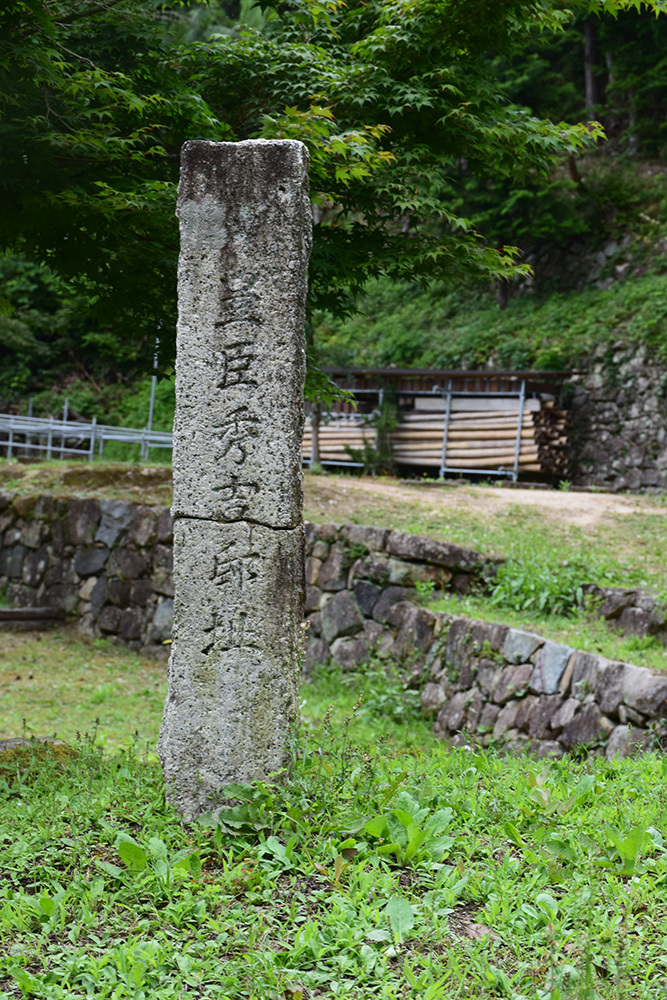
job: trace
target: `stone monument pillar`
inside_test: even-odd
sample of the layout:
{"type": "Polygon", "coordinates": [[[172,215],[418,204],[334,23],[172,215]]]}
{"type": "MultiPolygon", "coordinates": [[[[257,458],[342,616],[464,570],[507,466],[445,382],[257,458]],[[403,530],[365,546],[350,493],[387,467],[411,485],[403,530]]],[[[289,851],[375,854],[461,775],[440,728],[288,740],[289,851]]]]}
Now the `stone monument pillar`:
{"type": "Polygon", "coordinates": [[[169,688],[158,746],[169,798],[188,819],[215,807],[224,784],[263,779],[283,766],[289,725],[295,719],[303,605],[302,448],[307,268],[312,236],[306,147],[298,141],[251,140],[238,143],[191,141],[183,146],[177,211],[181,235],[173,470],[174,482],[174,634],[169,669],[169,688]]]}

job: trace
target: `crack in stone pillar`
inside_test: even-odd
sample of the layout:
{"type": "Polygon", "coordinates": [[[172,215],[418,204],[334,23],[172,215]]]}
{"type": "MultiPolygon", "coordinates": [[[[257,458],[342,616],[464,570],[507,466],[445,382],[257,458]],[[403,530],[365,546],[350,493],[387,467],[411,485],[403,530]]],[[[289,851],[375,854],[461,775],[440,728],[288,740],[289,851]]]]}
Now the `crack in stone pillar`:
{"type": "Polygon", "coordinates": [[[169,798],[187,819],[217,807],[223,785],[265,778],[284,764],[289,726],[295,718],[303,609],[302,443],[305,364],[305,303],[312,228],[308,190],[308,152],[301,142],[253,140],[238,143],[188,142],[183,147],[177,212],[181,234],[174,440],[174,632],[169,668],[169,688],[158,746],[169,798]]]}

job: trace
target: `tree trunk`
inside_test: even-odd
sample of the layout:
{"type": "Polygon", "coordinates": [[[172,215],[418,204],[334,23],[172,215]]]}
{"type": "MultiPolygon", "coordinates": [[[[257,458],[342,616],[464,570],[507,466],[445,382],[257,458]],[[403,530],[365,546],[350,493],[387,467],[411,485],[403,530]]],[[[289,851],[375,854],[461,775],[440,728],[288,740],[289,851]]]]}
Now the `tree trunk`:
{"type": "Polygon", "coordinates": [[[584,26],[584,62],[585,96],[586,113],[591,116],[595,115],[595,108],[599,101],[599,88],[595,68],[597,57],[597,44],[596,27],[592,21],[587,21],[584,26]]]}
{"type": "Polygon", "coordinates": [[[311,415],[311,448],[310,467],[320,466],[320,449],[319,436],[321,409],[319,400],[312,402],[311,415]]]}

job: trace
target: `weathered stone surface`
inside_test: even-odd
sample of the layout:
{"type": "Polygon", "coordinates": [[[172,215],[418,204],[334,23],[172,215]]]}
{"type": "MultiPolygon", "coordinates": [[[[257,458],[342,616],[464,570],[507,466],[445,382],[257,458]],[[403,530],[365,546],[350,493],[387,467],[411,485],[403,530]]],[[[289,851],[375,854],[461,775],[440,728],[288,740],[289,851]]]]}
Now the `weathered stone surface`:
{"type": "Polygon", "coordinates": [[[320,608],[322,593],[317,587],[310,585],[306,585],[305,592],[305,609],[306,613],[313,612],[320,608]]]}
{"type": "Polygon", "coordinates": [[[493,727],[493,738],[498,739],[504,736],[506,732],[514,727],[521,702],[513,701],[508,703],[500,710],[493,727]]]}
{"type": "Polygon", "coordinates": [[[45,582],[47,586],[60,583],[77,582],[77,576],[74,570],[72,559],[67,558],[59,560],[53,565],[48,568],[45,574],[45,582]]]}
{"type": "Polygon", "coordinates": [[[335,640],[331,646],[331,654],[335,662],[342,666],[344,670],[350,670],[368,661],[370,653],[369,646],[367,640],[363,637],[347,638],[343,637],[335,640]]]}
{"type": "Polygon", "coordinates": [[[348,572],[347,573],[348,558],[343,542],[336,542],[331,546],[328,558],[320,568],[318,576],[318,586],[324,591],[342,591],[346,587],[348,572]]]}
{"type": "Polygon", "coordinates": [[[22,571],[22,579],[25,584],[32,586],[37,586],[41,581],[46,571],[49,559],[47,547],[43,547],[37,551],[29,551],[25,556],[22,571]]]}
{"type": "Polygon", "coordinates": [[[436,682],[429,681],[424,687],[421,693],[421,704],[422,714],[426,717],[430,717],[436,714],[440,709],[445,699],[445,692],[442,686],[436,682]]]}
{"type": "Polygon", "coordinates": [[[28,494],[24,495],[18,494],[13,497],[12,504],[13,513],[20,518],[29,518],[33,513],[38,499],[33,495],[28,494]]]}
{"type": "Polygon", "coordinates": [[[140,505],[135,508],[133,519],[127,534],[127,539],[129,543],[138,547],[143,548],[153,546],[157,539],[157,514],[153,508],[144,505],[140,505]]]}
{"type": "Polygon", "coordinates": [[[153,590],[158,594],[173,597],[174,593],[173,573],[172,570],[162,566],[158,566],[151,576],[151,585],[153,590]]]}
{"type": "Polygon", "coordinates": [[[526,663],[530,658],[544,643],[544,639],[536,634],[521,631],[516,629],[510,628],[505,639],[502,650],[502,654],[509,663],[526,663]]]}
{"type": "Polygon", "coordinates": [[[624,694],[624,681],[627,665],[620,662],[606,662],[605,670],[599,669],[595,683],[594,696],[602,712],[609,714],[617,714],[619,706],[623,700],[624,694]]]}
{"type": "Polygon", "coordinates": [[[354,587],[354,592],[355,598],[360,609],[366,617],[370,617],[381,593],[380,588],[373,584],[367,581],[359,581],[354,587]]]}
{"type": "Polygon", "coordinates": [[[90,546],[93,542],[100,521],[101,513],[99,501],[92,499],[86,499],[70,498],[67,513],[67,525],[70,542],[79,546],[90,546]]]}
{"type": "Polygon", "coordinates": [[[220,788],[232,780],[250,781],[280,768],[283,763],[286,733],[295,714],[302,631],[303,534],[300,528],[280,532],[262,525],[241,523],[224,525],[181,518],[175,522],[174,536],[174,638],[169,669],[169,691],[158,747],[171,799],[185,815],[195,815],[215,805],[220,788]]]}
{"type": "Polygon", "coordinates": [[[122,548],[112,549],[107,565],[107,573],[109,577],[113,576],[117,576],[124,580],[129,580],[136,579],[146,573],[147,567],[146,560],[140,553],[129,549],[122,548]]]}
{"type": "Polygon", "coordinates": [[[388,554],[412,561],[426,562],[454,569],[475,569],[492,562],[478,552],[460,547],[449,543],[440,542],[427,537],[392,531],[388,536],[386,542],[386,550],[388,554]]]}
{"type": "Polygon", "coordinates": [[[88,577],[79,589],[79,596],[82,601],[90,602],[94,589],[98,582],[98,578],[94,577],[88,577]]]}
{"type": "Polygon", "coordinates": [[[309,585],[316,585],[318,581],[318,577],[319,571],[322,565],[322,560],[312,557],[306,558],[305,567],[305,582],[309,585]]]}
{"type": "MultiPolygon", "coordinates": [[[[316,543],[320,541],[324,543],[335,542],[341,529],[341,525],[334,523],[316,523],[304,521],[304,529],[306,537],[306,543],[316,543]]],[[[319,553],[313,553],[320,557],[319,553]]]]}
{"type": "Polygon", "coordinates": [[[78,575],[84,577],[90,576],[98,574],[104,567],[109,557],[109,548],[89,548],[77,550],[74,560],[74,568],[78,575]]]}
{"type": "Polygon", "coordinates": [[[340,534],[350,545],[363,545],[369,551],[380,551],[384,549],[388,533],[387,529],[371,526],[349,523],[342,526],[340,534]]]}
{"type": "Polygon", "coordinates": [[[308,622],[310,627],[309,636],[321,636],[322,630],[322,620],[320,612],[313,612],[308,617],[308,622]]]}
{"type": "Polygon", "coordinates": [[[487,702],[483,707],[477,725],[477,731],[481,733],[492,731],[499,716],[501,711],[500,706],[487,702]]]}
{"type": "MultiPolygon", "coordinates": [[[[403,618],[399,633],[396,638],[396,650],[398,655],[402,657],[409,657],[416,653],[428,649],[432,643],[435,625],[435,616],[426,609],[410,604],[409,611],[403,618]]],[[[391,621],[391,615],[399,605],[395,605],[389,612],[387,620],[391,621]]]]}
{"type": "Polygon", "coordinates": [[[558,692],[561,680],[573,651],[570,647],[547,640],[538,652],[533,672],[530,679],[530,685],[531,691],[537,694],[552,694],[558,692]]]}
{"type": "Polygon", "coordinates": [[[534,707],[530,717],[528,728],[529,735],[540,740],[547,739],[553,734],[552,720],[554,716],[562,706],[562,697],[558,694],[542,695],[534,707]]]}
{"type": "Polygon", "coordinates": [[[667,674],[653,674],[649,669],[627,665],[623,678],[623,700],[625,705],[650,717],[662,717],[667,716],[667,674]]]}
{"type": "Polygon", "coordinates": [[[310,676],[314,667],[328,662],[331,656],[331,652],[328,646],[324,640],[320,638],[312,638],[307,641],[304,653],[304,658],[302,668],[302,675],[306,677],[310,676]]]}
{"type": "Polygon", "coordinates": [[[391,571],[390,559],[384,554],[374,552],[367,557],[357,559],[353,564],[350,570],[349,577],[349,582],[352,586],[357,580],[368,580],[378,584],[382,589],[390,583],[391,571]]]}
{"type": "Polygon", "coordinates": [[[539,702],[539,696],[533,695],[528,695],[518,702],[509,702],[508,705],[517,704],[517,712],[514,721],[515,728],[527,731],[530,725],[532,714],[539,702]]]}
{"type": "Polygon", "coordinates": [[[322,608],[322,635],[326,642],[330,644],[339,637],[352,635],[362,629],[364,620],[354,599],[347,590],[334,595],[322,608]]]}
{"type": "Polygon", "coordinates": [[[384,634],[384,629],[381,624],[373,620],[365,620],[363,628],[364,634],[371,647],[375,647],[384,634]]]}
{"type": "Polygon", "coordinates": [[[120,612],[120,616],[118,630],[120,637],[126,641],[140,639],[142,631],[142,613],[137,609],[125,609],[120,612]]]}
{"type": "Polygon", "coordinates": [[[563,746],[559,742],[551,740],[542,739],[537,741],[531,748],[534,755],[537,760],[546,759],[558,759],[563,757],[565,753],[563,746]]]}
{"type": "Polygon", "coordinates": [[[641,727],[645,726],[647,719],[639,712],[621,703],[618,708],[618,717],[620,722],[624,724],[630,723],[635,724],[641,727]]]}
{"type": "Polygon", "coordinates": [[[466,704],[465,728],[470,732],[477,732],[479,723],[485,704],[485,700],[480,690],[475,685],[467,692],[468,696],[466,704]]]}
{"type": "Polygon", "coordinates": [[[559,740],[562,745],[568,749],[573,749],[576,745],[589,746],[606,741],[613,729],[613,723],[602,714],[597,704],[592,703],[583,706],[579,712],[564,728],[560,735],[559,740]]]}
{"type": "Polygon", "coordinates": [[[97,623],[102,632],[117,632],[119,628],[122,612],[120,608],[112,605],[108,605],[101,610],[97,620],[97,623]]]}
{"type": "Polygon", "coordinates": [[[521,697],[526,693],[533,670],[533,664],[522,664],[517,666],[508,666],[503,669],[492,695],[493,701],[502,705],[511,699],[521,697]]]}
{"type": "Polygon", "coordinates": [[[458,692],[451,697],[439,712],[437,717],[439,725],[444,729],[450,732],[454,732],[460,729],[463,725],[465,714],[466,705],[468,698],[468,692],[458,692]]]}
{"type": "Polygon", "coordinates": [[[373,618],[377,621],[382,622],[386,622],[386,617],[393,605],[404,600],[408,597],[408,591],[401,587],[393,586],[385,589],[381,594],[373,610],[373,618]]]}
{"type": "Polygon", "coordinates": [[[575,698],[567,698],[551,718],[550,727],[556,733],[569,723],[574,717],[580,706],[579,700],[575,698]]]}
{"type": "Polygon", "coordinates": [[[155,643],[163,642],[171,638],[173,625],[174,601],[170,598],[164,598],[159,601],[155,611],[149,632],[149,641],[155,643]]]}
{"type": "Polygon", "coordinates": [[[582,700],[590,693],[595,692],[600,675],[609,667],[609,661],[596,655],[578,650],[572,660],[573,666],[570,689],[572,697],[582,700]]]}
{"type": "Polygon", "coordinates": [[[107,592],[108,600],[113,604],[120,607],[124,607],[128,605],[130,601],[131,586],[130,582],[117,577],[107,577],[107,592]]]}
{"type": "Polygon", "coordinates": [[[409,586],[411,582],[411,576],[410,565],[401,560],[395,559],[389,559],[387,564],[388,566],[388,582],[391,584],[409,586]]]}
{"type": "Polygon", "coordinates": [[[28,548],[37,549],[40,545],[41,541],[45,538],[48,531],[47,526],[41,521],[35,520],[31,520],[24,525],[20,533],[20,541],[28,548]]]}
{"type": "Polygon", "coordinates": [[[95,535],[95,541],[111,548],[123,538],[134,517],[134,506],[131,502],[104,499],[100,501],[100,508],[101,514],[100,523],[95,535]]]}
{"type": "Polygon", "coordinates": [[[78,585],[71,583],[61,583],[44,588],[40,602],[45,606],[52,605],[56,607],[61,608],[69,614],[74,612],[77,608],[79,599],[78,594],[78,585]]]}
{"type": "Polygon", "coordinates": [[[93,588],[89,599],[91,606],[91,612],[93,617],[97,616],[100,610],[106,604],[108,593],[108,585],[106,577],[102,576],[97,581],[93,588]]]}
{"type": "Polygon", "coordinates": [[[448,677],[457,679],[469,657],[469,634],[473,622],[466,619],[457,619],[451,625],[448,631],[444,658],[448,677]]]}
{"type": "Polygon", "coordinates": [[[317,558],[322,562],[326,561],[329,554],[330,546],[327,542],[320,540],[316,540],[312,546],[312,553],[313,557],[317,558]]]}
{"type": "Polygon", "coordinates": [[[478,685],[483,692],[490,698],[501,676],[501,668],[495,661],[483,658],[479,661],[476,680],[478,685]]]}
{"type": "Polygon", "coordinates": [[[143,606],[147,604],[153,593],[153,588],[150,579],[144,578],[130,582],[130,591],[129,596],[130,604],[135,605],[143,606]]]}
{"type": "Polygon", "coordinates": [[[503,650],[509,631],[509,627],[499,624],[476,620],[472,624],[470,637],[472,652],[483,655],[485,644],[487,644],[492,652],[499,653],[503,650]]]}
{"type": "Polygon", "coordinates": [[[158,542],[164,544],[169,544],[173,542],[173,518],[170,510],[162,508],[158,514],[157,525],[156,529],[158,542]]]}
{"type": "Polygon", "coordinates": [[[20,545],[13,545],[12,547],[3,549],[0,553],[0,576],[6,577],[10,579],[21,579],[23,572],[23,565],[26,554],[26,550],[24,546],[20,545]]]}
{"type": "Polygon", "coordinates": [[[291,140],[268,141],[257,139],[229,143],[185,142],[177,210],[181,230],[174,456],[174,516],[199,518],[228,523],[246,521],[282,530],[302,524],[301,452],[305,363],[305,322],[306,276],[312,229],[308,182],[308,154],[305,145],[291,140]]]}
{"type": "Polygon", "coordinates": [[[650,744],[650,734],[646,729],[627,725],[617,725],[611,733],[605,751],[605,755],[608,760],[614,757],[625,758],[646,749],[650,744]]]}

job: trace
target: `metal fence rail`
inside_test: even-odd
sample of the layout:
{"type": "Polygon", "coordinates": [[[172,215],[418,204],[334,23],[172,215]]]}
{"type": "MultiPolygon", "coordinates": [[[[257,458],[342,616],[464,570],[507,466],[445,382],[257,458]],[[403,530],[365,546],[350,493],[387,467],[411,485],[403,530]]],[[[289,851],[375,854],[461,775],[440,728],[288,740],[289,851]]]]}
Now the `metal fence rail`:
{"type": "Polygon", "coordinates": [[[148,459],[151,448],[172,448],[173,435],[169,432],[130,428],[99,424],[95,418],[89,423],[21,416],[0,413],[0,450],[4,450],[8,459],[20,454],[44,453],[47,459],[69,456],[87,458],[92,462],[97,448],[99,457],[103,456],[105,442],[114,441],[140,445],[142,459],[148,459]]]}

